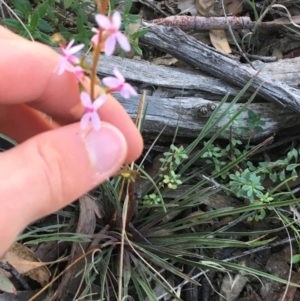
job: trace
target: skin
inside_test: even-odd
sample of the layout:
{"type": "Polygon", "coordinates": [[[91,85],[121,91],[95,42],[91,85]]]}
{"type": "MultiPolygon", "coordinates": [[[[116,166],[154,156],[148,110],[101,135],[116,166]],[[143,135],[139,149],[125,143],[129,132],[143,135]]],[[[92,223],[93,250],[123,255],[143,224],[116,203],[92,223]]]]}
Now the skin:
{"type": "Polygon", "coordinates": [[[142,139],[138,131],[122,106],[111,95],[99,110],[99,114],[102,121],[101,129],[97,132],[90,129],[82,131],[79,123],[71,112],[72,108],[80,102],[78,85],[72,74],[65,72],[59,77],[54,71],[58,63],[59,55],[49,47],[35,42],[30,42],[0,26],[0,131],[20,143],[15,148],[0,154],[0,257],[7,250],[17,236],[26,225],[67,205],[118,171],[123,164],[132,162],[140,156],[143,146],[142,139]]]}

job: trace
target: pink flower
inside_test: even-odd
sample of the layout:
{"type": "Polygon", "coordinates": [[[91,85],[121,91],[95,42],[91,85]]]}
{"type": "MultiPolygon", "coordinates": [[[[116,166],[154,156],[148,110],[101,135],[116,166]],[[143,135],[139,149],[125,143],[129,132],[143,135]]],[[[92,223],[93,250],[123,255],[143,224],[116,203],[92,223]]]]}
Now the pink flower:
{"type": "Polygon", "coordinates": [[[96,34],[92,37],[91,42],[95,45],[97,45],[99,40],[99,30],[95,28],[92,28],[92,32],[93,32],[96,34]]]}
{"type": "Polygon", "coordinates": [[[92,102],[92,101],[89,94],[85,92],[81,92],[80,96],[82,105],[85,107],[85,112],[81,119],[81,128],[83,129],[87,128],[89,121],[91,121],[95,130],[99,130],[101,125],[100,117],[99,116],[97,112],[97,111],[105,101],[107,96],[106,95],[106,94],[101,95],[92,102]]]}
{"type": "Polygon", "coordinates": [[[73,68],[72,67],[69,63],[74,64],[78,64],[80,61],[74,54],[81,50],[84,46],[84,44],[82,44],[72,47],[75,41],[73,40],[71,40],[68,45],[64,48],[64,47],[61,48],[62,54],[62,55],[60,58],[59,63],[57,68],[58,70],[58,75],[61,75],[65,70],[68,71],[72,72],[73,68]]]}
{"type": "Polygon", "coordinates": [[[74,66],[70,67],[70,70],[67,70],[73,73],[78,81],[81,81],[84,75],[84,69],[80,66],[74,66]]]}
{"type": "MultiPolygon", "coordinates": [[[[109,35],[108,36],[105,42],[105,55],[110,56],[108,55],[112,55],[115,49],[117,41],[120,45],[122,49],[126,51],[130,51],[131,48],[128,40],[126,36],[119,31],[119,29],[121,25],[121,16],[119,12],[115,11],[111,19],[104,15],[99,14],[95,17],[97,24],[98,22],[99,27],[105,30],[105,35],[109,35]]],[[[95,36],[91,39],[96,40],[95,36]]]]}
{"type": "Polygon", "coordinates": [[[124,78],[117,68],[114,68],[113,71],[116,77],[106,77],[102,79],[103,84],[109,87],[109,92],[120,91],[120,93],[123,97],[127,99],[132,95],[134,96],[138,94],[137,93],[133,87],[130,84],[126,83],[124,78]]]}

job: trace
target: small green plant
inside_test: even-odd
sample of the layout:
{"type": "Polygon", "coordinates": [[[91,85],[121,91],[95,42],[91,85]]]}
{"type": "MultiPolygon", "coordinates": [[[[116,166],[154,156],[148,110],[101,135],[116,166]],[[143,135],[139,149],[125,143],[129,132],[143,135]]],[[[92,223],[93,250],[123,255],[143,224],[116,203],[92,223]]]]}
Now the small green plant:
{"type": "Polygon", "coordinates": [[[137,23],[141,20],[141,16],[140,15],[136,15],[130,14],[130,11],[132,7],[132,0],[128,0],[125,9],[122,15],[123,20],[122,27],[127,35],[133,49],[137,54],[141,56],[142,55],[142,51],[138,44],[138,38],[142,37],[147,31],[146,29],[139,30],[133,33],[131,32],[130,27],[131,24],[135,24],[137,23]]]}
{"type": "MultiPolygon", "coordinates": [[[[173,143],[170,147],[170,151],[164,153],[164,157],[159,160],[162,164],[159,170],[160,171],[158,181],[157,179],[158,186],[155,188],[159,190],[166,188],[172,189],[176,189],[180,185],[182,184],[181,175],[176,173],[176,170],[181,163],[189,157],[184,150],[183,146],[177,147],[173,143]]],[[[144,204],[158,204],[162,202],[161,197],[155,193],[151,193],[144,196],[143,201],[144,204]]]]}
{"type": "MultiPolygon", "coordinates": [[[[233,119],[230,128],[230,139],[228,145],[222,148],[220,146],[210,142],[204,142],[203,146],[204,150],[202,153],[201,158],[207,159],[204,161],[211,166],[212,170],[211,174],[216,176],[215,180],[220,182],[224,186],[238,197],[246,199],[251,203],[262,204],[268,205],[276,200],[281,200],[284,196],[280,196],[274,195],[274,191],[268,191],[269,187],[265,186],[264,181],[269,178],[274,184],[280,181],[280,185],[283,185],[289,181],[294,180],[297,176],[298,159],[300,151],[293,148],[288,152],[285,158],[272,162],[259,162],[256,166],[248,159],[252,149],[255,147],[250,144],[252,136],[256,132],[262,132],[265,121],[261,119],[261,114],[257,114],[248,109],[246,123],[246,128],[242,123],[239,117],[233,119]],[[236,137],[245,136],[248,140],[245,145],[236,137]]],[[[249,218],[257,221],[263,219],[266,215],[265,207],[257,210],[254,216],[249,218]]],[[[227,116],[232,119],[236,111],[230,111],[227,116]]]]}
{"type": "Polygon", "coordinates": [[[154,193],[150,194],[149,194],[145,196],[144,196],[143,200],[143,204],[146,205],[154,205],[152,204],[157,205],[162,203],[162,202],[161,198],[156,194],[154,193]]]}
{"type": "MultiPolygon", "coordinates": [[[[52,46],[54,46],[50,36],[58,31],[67,40],[74,39],[76,42],[85,44],[85,50],[87,50],[90,44],[90,40],[93,36],[92,29],[95,25],[91,21],[91,15],[97,11],[97,6],[93,1],[81,0],[37,0],[33,3],[28,0],[11,0],[13,7],[15,18],[6,18],[2,20],[3,24],[15,31],[20,35],[26,38],[39,41],[52,46]]],[[[142,30],[132,33],[129,30],[129,25],[137,22],[141,16],[129,14],[132,6],[132,1],[129,0],[122,15],[123,20],[122,27],[128,36],[128,39],[136,53],[142,56],[142,51],[138,45],[137,39],[145,34],[147,30],[142,30]]],[[[113,9],[119,1],[111,1],[111,13],[113,13],[113,9]]],[[[126,53],[121,50],[121,53],[126,53]]]]}
{"type": "Polygon", "coordinates": [[[33,8],[29,0],[11,0],[14,7],[15,19],[5,19],[1,21],[10,28],[18,32],[18,34],[26,38],[29,38],[39,40],[47,44],[52,44],[49,35],[50,34],[54,33],[54,28],[48,20],[52,13],[52,8],[49,4],[49,1],[41,1],[33,8]]]}
{"type": "Polygon", "coordinates": [[[254,172],[250,172],[249,169],[245,169],[243,172],[236,171],[235,174],[230,174],[229,177],[231,180],[229,184],[230,189],[235,192],[238,197],[245,197],[251,201],[249,202],[252,202],[256,199],[264,197],[262,192],[265,188],[261,185],[261,176],[257,176],[254,172]]]}
{"type": "Polygon", "coordinates": [[[249,127],[250,132],[254,131],[257,132],[263,132],[263,126],[265,125],[265,121],[261,119],[261,115],[262,114],[258,113],[257,114],[251,110],[248,110],[248,116],[247,123],[249,127]]]}

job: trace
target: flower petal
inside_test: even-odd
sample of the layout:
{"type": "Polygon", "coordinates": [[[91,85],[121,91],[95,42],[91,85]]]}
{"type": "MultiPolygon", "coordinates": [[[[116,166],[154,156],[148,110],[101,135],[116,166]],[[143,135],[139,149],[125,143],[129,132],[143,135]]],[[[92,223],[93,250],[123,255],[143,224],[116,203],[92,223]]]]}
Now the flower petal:
{"type": "Polygon", "coordinates": [[[95,45],[97,45],[99,40],[99,33],[96,34],[91,38],[91,42],[95,45]]]}
{"type": "Polygon", "coordinates": [[[75,41],[73,38],[64,49],[67,51],[69,51],[74,43],[75,41]]]}
{"type": "Polygon", "coordinates": [[[78,64],[80,61],[77,57],[72,54],[68,54],[70,55],[66,56],[66,58],[70,63],[74,64],[78,64]]]}
{"type": "Polygon", "coordinates": [[[129,99],[130,98],[130,94],[128,90],[124,89],[120,90],[120,92],[121,96],[125,98],[125,99],[129,99]]]}
{"type": "Polygon", "coordinates": [[[91,117],[92,113],[85,113],[81,118],[80,125],[82,129],[88,128],[87,127],[89,122],[92,117],[92,115],[91,117]]]}
{"type": "Polygon", "coordinates": [[[117,87],[121,84],[123,83],[118,79],[114,77],[106,77],[102,79],[103,84],[108,87],[111,88],[117,87]]]}
{"type": "Polygon", "coordinates": [[[92,102],[89,94],[88,93],[83,91],[84,92],[81,92],[80,96],[82,105],[85,107],[89,108],[93,108],[92,102]]]}
{"type": "Polygon", "coordinates": [[[113,68],[113,72],[118,80],[121,82],[119,83],[124,83],[125,81],[125,80],[123,76],[119,70],[115,67],[113,68]]]}
{"type": "Polygon", "coordinates": [[[126,89],[130,94],[130,95],[134,96],[138,95],[136,91],[130,84],[126,83],[124,85],[124,89],[126,89]]]}
{"type": "Polygon", "coordinates": [[[63,56],[61,56],[59,60],[59,62],[55,70],[54,71],[55,73],[56,71],[58,75],[60,75],[65,71],[67,71],[72,72],[73,68],[73,66],[68,63],[67,59],[63,56]]]}
{"type": "Polygon", "coordinates": [[[115,35],[111,35],[106,39],[105,44],[105,55],[108,56],[112,55],[115,50],[116,44],[116,39],[115,35]]]}
{"type": "Polygon", "coordinates": [[[95,17],[95,19],[97,23],[99,26],[100,27],[104,29],[109,29],[111,26],[111,22],[107,16],[101,14],[97,14],[95,17]]]}
{"type": "Polygon", "coordinates": [[[65,59],[66,58],[61,56],[59,60],[59,62],[55,70],[55,73],[57,70],[57,74],[60,75],[66,70],[66,66],[68,65],[67,60],[65,59]]]}
{"type": "Polygon", "coordinates": [[[106,94],[102,94],[102,95],[96,98],[93,103],[93,108],[96,112],[99,109],[106,100],[107,96],[106,94]]]}
{"type": "Polygon", "coordinates": [[[74,54],[78,52],[79,51],[84,48],[84,44],[81,44],[77,45],[71,48],[68,53],[70,54],[74,54]]]}
{"type": "Polygon", "coordinates": [[[120,30],[119,29],[121,25],[121,16],[119,12],[120,11],[115,11],[112,17],[112,24],[113,26],[116,30],[120,30]]]}
{"type": "Polygon", "coordinates": [[[119,31],[116,35],[116,38],[118,42],[123,50],[128,52],[129,50],[130,52],[131,47],[129,42],[126,36],[120,32],[119,31]]]}
{"type": "Polygon", "coordinates": [[[94,111],[91,115],[91,119],[93,126],[95,130],[99,130],[101,126],[101,123],[99,115],[95,112],[94,111]]]}
{"type": "Polygon", "coordinates": [[[80,81],[84,75],[84,70],[83,68],[79,66],[75,66],[75,68],[74,66],[71,72],[75,75],[75,76],[78,81],[80,81]]]}

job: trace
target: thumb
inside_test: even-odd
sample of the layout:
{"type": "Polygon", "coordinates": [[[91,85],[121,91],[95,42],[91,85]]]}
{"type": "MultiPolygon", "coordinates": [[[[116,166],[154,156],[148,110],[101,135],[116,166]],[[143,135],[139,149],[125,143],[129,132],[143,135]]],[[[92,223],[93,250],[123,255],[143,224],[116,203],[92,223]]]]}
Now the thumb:
{"type": "Polygon", "coordinates": [[[0,255],[7,250],[21,230],[29,223],[35,220],[58,210],[74,200],[111,176],[121,167],[127,155],[127,145],[124,137],[119,130],[111,125],[103,123],[99,131],[89,130],[84,133],[78,124],[69,125],[35,136],[11,150],[0,154],[0,235],[1,239],[0,250],[0,255]]]}

